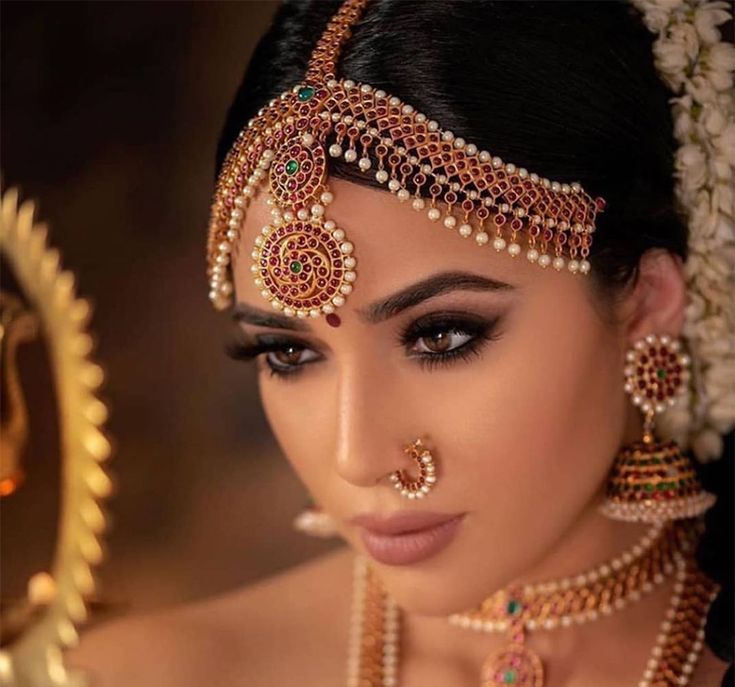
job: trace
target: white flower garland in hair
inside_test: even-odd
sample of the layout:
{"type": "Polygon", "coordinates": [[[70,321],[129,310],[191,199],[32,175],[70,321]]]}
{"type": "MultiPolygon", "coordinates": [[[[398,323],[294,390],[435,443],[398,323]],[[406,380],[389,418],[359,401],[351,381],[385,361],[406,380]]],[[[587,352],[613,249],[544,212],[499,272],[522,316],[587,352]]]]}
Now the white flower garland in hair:
{"type": "Polygon", "coordinates": [[[735,209],[733,185],[735,181],[735,95],[733,89],[733,72],[735,68],[735,46],[722,41],[718,26],[731,18],[728,2],[700,0],[630,0],[641,11],[646,28],[658,35],[653,48],[655,64],[662,79],[676,96],[671,99],[675,136],[680,144],[675,157],[676,195],[688,215],[689,255],[685,268],[689,299],[683,332],[692,358],[692,385],[688,404],[677,404],[663,414],[659,425],[663,438],[676,440],[683,448],[690,448],[698,459],[704,462],[720,456],[723,448],[722,436],[735,427],[735,209]]]}

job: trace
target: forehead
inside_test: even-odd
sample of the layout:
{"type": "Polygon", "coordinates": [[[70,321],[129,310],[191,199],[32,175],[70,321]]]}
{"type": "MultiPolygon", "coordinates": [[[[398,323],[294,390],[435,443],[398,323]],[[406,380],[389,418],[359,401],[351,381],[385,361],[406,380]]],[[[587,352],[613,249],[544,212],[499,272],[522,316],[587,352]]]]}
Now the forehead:
{"type": "MultiPolygon", "coordinates": [[[[440,222],[431,221],[425,211],[414,211],[410,200],[403,203],[390,193],[339,179],[330,179],[329,186],[335,198],[326,209],[325,219],[332,219],[345,233],[345,239],[354,245],[353,255],[356,260],[354,290],[347,298],[343,308],[362,305],[440,271],[468,271],[519,286],[528,282],[563,277],[531,264],[522,256],[513,258],[507,252],[497,253],[490,244],[478,245],[472,237],[464,238],[454,229],[448,229],[440,222]]],[[[256,238],[271,219],[270,208],[266,203],[266,192],[261,186],[261,191],[248,208],[233,265],[237,299],[262,308],[268,305],[253,282],[250,257],[256,238]]]]}

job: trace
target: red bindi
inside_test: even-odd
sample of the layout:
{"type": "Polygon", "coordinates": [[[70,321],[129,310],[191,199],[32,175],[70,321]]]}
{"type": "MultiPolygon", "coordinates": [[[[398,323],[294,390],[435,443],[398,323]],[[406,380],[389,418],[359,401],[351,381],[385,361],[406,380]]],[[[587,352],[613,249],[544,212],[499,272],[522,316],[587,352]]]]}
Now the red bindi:
{"type": "Polygon", "coordinates": [[[335,327],[339,327],[341,323],[341,319],[336,313],[330,313],[326,315],[326,320],[329,325],[335,327]]]}

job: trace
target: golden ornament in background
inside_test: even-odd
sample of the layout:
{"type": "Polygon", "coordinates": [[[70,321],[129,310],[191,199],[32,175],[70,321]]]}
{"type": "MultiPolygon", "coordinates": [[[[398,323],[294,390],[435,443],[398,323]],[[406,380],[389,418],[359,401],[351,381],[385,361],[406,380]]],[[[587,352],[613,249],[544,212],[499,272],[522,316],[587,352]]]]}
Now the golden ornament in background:
{"type": "Polygon", "coordinates": [[[102,369],[89,358],[94,342],[87,329],[91,313],[90,303],[76,296],[74,274],[61,268],[59,252],[48,247],[46,227],[34,222],[34,203],[19,204],[18,191],[10,188],[0,200],[0,250],[11,268],[22,292],[22,299],[3,295],[2,324],[3,363],[11,408],[3,430],[3,457],[0,469],[6,494],[22,488],[22,456],[28,433],[29,419],[15,365],[14,351],[17,344],[34,336],[34,327],[41,330],[48,350],[59,414],[61,461],[61,496],[57,536],[50,573],[39,572],[28,581],[28,597],[19,605],[12,606],[3,617],[3,625],[12,624],[15,630],[0,651],[0,684],[10,687],[79,686],[87,684],[82,673],[66,671],[62,651],[78,642],[77,624],[87,620],[87,600],[96,588],[92,568],[105,556],[101,539],[107,520],[99,502],[111,493],[112,483],[102,464],[111,454],[110,442],[101,429],[107,417],[107,407],[95,394],[105,378],[102,369]]]}

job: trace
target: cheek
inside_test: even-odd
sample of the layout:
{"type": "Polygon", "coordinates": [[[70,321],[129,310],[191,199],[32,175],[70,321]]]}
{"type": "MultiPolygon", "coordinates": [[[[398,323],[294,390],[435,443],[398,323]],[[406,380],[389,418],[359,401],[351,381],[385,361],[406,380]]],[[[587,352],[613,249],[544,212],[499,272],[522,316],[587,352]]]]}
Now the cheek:
{"type": "Polygon", "coordinates": [[[466,540],[468,557],[476,546],[496,546],[505,552],[506,569],[501,571],[494,561],[491,574],[511,574],[529,565],[555,543],[599,494],[624,429],[626,416],[625,397],[622,387],[622,361],[613,334],[599,320],[586,302],[568,295],[565,306],[554,308],[542,303],[518,312],[515,320],[508,323],[507,336],[496,342],[463,387],[462,403],[454,413],[444,413],[445,422],[452,420],[460,430],[455,432],[448,472],[462,465],[461,491],[455,497],[475,513],[473,535],[466,540]]]}
{"type": "Polygon", "coordinates": [[[325,400],[332,397],[320,382],[318,386],[302,380],[292,382],[269,378],[269,372],[260,372],[259,381],[260,396],[268,423],[281,450],[301,480],[314,497],[322,497],[325,485],[334,469],[332,457],[324,453],[329,442],[324,440],[333,436],[335,421],[331,403],[325,400]]]}

